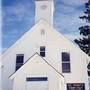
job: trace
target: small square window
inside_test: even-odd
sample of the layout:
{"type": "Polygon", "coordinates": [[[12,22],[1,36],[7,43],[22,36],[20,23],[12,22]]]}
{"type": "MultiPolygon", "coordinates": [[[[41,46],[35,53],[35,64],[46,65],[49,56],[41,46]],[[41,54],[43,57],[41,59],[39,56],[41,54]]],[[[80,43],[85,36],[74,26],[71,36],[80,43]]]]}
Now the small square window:
{"type": "Polygon", "coordinates": [[[45,35],[45,30],[43,28],[41,31],[41,35],[45,35]]]}
{"type": "Polygon", "coordinates": [[[40,55],[43,57],[45,57],[45,46],[41,46],[40,49],[40,55]]]}

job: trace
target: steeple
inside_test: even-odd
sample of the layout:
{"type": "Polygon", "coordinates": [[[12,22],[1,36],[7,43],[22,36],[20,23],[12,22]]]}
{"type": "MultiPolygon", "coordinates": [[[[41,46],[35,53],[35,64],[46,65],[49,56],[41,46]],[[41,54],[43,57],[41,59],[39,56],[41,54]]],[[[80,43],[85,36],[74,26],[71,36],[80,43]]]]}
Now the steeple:
{"type": "Polygon", "coordinates": [[[53,25],[53,20],[54,6],[54,1],[52,0],[35,0],[35,22],[39,21],[39,20],[43,19],[49,23],[51,25],[53,25]]]}

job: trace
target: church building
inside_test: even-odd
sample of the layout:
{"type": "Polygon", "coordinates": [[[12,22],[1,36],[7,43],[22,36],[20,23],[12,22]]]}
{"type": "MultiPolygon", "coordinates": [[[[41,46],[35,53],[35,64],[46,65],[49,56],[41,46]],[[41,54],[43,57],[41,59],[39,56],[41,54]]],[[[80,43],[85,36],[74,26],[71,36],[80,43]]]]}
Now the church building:
{"type": "Polygon", "coordinates": [[[88,56],[63,35],[59,32],[53,27],[53,17],[55,9],[54,6],[54,0],[35,0],[35,25],[29,30],[19,39],[7,50],[2,54],[2,61],[1,72],[2,90],[90,90],[89,86],[90,86],[89,78],[88,73],[89,72],[87,67],[89,67],[90,68],[88,65],[90,64],[90,57],[88,56]]]}

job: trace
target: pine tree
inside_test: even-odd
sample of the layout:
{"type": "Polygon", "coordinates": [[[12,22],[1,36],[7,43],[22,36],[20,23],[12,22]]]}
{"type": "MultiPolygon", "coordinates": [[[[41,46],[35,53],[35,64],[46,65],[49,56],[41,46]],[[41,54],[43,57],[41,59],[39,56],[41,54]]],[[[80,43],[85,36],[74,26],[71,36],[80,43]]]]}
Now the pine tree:
{"type": "MultiPolygon", "coordinates": [[[[77,45],[78,43],[78,45],[81,49],[82,50],[87,54],[90,56],[90,26],[88,25],[83,26],[79,27],[79,31],[80,31],[81,38],[77,39],[74,40],[77,45]]],[[[85,4],[85,11],[84,14],[86,15],[79,17],[79,18],[83,20],[86,20],[86,23],[90,23],[90,0],[86,3],[85,4]]]]}

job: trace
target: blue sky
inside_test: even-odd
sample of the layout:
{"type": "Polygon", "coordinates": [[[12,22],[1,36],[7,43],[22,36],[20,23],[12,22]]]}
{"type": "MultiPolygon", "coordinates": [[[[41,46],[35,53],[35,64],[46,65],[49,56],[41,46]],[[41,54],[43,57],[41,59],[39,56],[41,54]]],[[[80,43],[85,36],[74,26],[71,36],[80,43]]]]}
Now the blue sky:
{"type": "MultiPolygon", "coordinates": [[[[4,51],[12,45],[16,41],[27,31],[34,25],[35,7],[35,5],[34,0],[2,0],[2,50],[4,51]]],[[[79,37],[79,32],[78,27],[82,26],[80,25],[84,25],[86,24],[85,21],[80,20],[78,17],[83,15],[84,7],[84,3],[88,0],[54,0],[55,4],[54,22],[54,27],[57,28],[55,29],[65,35],[66,37],[73,41],[75,38],[79,37]]]]}

